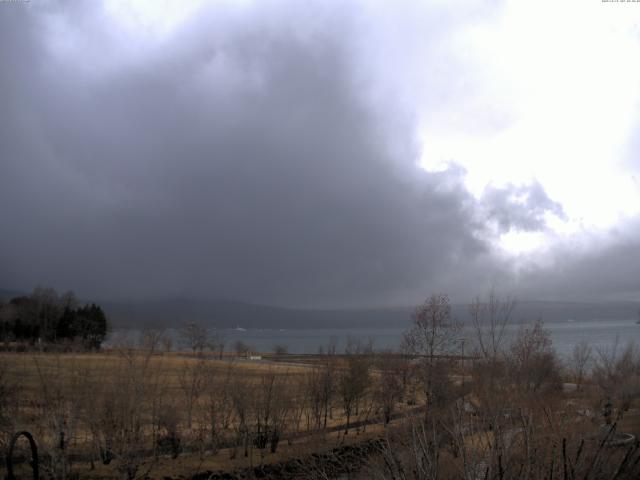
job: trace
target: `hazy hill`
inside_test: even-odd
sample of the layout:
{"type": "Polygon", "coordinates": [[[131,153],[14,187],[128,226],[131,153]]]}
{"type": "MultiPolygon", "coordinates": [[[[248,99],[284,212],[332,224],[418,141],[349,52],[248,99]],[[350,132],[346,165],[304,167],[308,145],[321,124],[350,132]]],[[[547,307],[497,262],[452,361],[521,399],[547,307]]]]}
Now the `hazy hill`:
{"type": "Polygon", "coordinates": [[[165,326],[175,326],[191,321],[218,328],[234,328],[238,326],[245,328],[342,328],[365,327],[404,326],[409,324],[411,308],[320,310],[287,308],[227,301],[167,300],[156,302],[132,304],[114,303],[107,302],[102,303],[114,325],[119,327],[151,325],[165,326]]]}
{"type": "MultiPolygon", "coordinates": [[[[149,325],[174,326],[191,321],[218,328],[233,328],[239,326],[246,328],[320,328],[395,327],[406,328],[411,322],[411,317],[414,307],[346,309],[296,309],[227,301],[170,300],[150,303],[127,304],[103,303],[114,325],[119,327],[149,325]]],[[[516,323],[534,321],[540,318],[546,322],[566,321],[571,318],[578,321],[599,320],[636,319],[640,303],[633,302],[583,303],[525,301],[517,303],[513,318],[516,323]]],[[[468,309],[466,305],[454,305],[453,310],[455,316],[462,322],[468,322],[468,309]]]]}
{"type": "Polygon", "coordinates": [[[579,321],[600,320],[607,321],[605,320],[638,319],[638,311],[640,308],[640,302],[562,302],[553,302],[529,301],[527,302],[518,302],[515,313],[516,318],[523,319],[535,319],[540,318],[547,322],[560,321],[564,321],[571,319],[579,321]]]}
{"type": "MultiPolygon", "coordinates": [[[[197,322],[211,327],[224,328],[234,328],[238,326],[245,328],[321,328],[396,327],[405,328],[410,325],[413,306],[389,308],[329,309],[301,309],[271,306],[231,301],[207,301],[187,299],[173,299],[151,302],[123,302],[97,301],[104,309],[113,326],[117,328],[153,326],[162,327],[175,327],[188,322],[197,322]]],[[[577,321],[596,320],[637,319],[640,302],[563,302],[519,301],[513,314],[514,322],[533,321],[540,318],[546,322],[566,321],[571,318],[577,321]]],[[[461,322],[468,322],[467,305],[453,305],[453,313],[461,322]]],[[[24,293],[0,288],[0,302],[24,293]]]]}
{"type": "Polygon", "coordinates": [[[0,302],[7,302],[12,298],[16,297],[17,296],[24,295],[24,293],[16,291],[1,289],[0,290],[0,302]]]}

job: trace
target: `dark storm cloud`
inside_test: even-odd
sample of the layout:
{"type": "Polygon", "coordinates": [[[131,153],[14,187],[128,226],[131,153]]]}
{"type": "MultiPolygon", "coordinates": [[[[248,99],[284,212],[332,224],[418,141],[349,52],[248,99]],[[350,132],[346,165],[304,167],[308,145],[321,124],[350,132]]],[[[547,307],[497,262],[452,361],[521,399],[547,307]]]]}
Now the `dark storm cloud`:
{"type": "Polygon", "coordinates": [[[2,59],[12,68],[2,70],[2,103],[8,107],[2,117],[2,216],[5,227],[0,242],[0,284],[27,288],[38,282],[71,288],[93,296],[190,295],[292,304],[336,304],[386,301],[436,284],[448,269],[486,252],[488,246],[475,235],[481,226],[474,221],[474,202],[461,183],[460,171],[428,174],[412,166],[416,158],[395,158],[397,144],[414,145],[406,114],[389,104],[383,116],[365,101],[371,85],[355,55],[356,22],[345,8],[338,14],[313,5],[317,12],[304,16],[263,8],[220,21],[228,12],[210,12],[167,43],[121,64],[108,64],[113,47],[99,20],[105,12],[73,11],[80,27],[53,30],[48,23],[64,26],[70,12],[41,12],[24,9],[2,14],[2,59]]]}
{"type": "Polygon", "coordinates": [[[504,233],[514,230],[529,231],[540,231],[546,228],[545,214],[551,214],[563,219],[567,219],[561,204],[550,199],[542,186],[538,181],[527,185],[508,185],[501,187],[490,186],[485,189],[481,201],[488,218],[496,222],[500,231],[504,233]]]}
{"type": "Polygon", "coordinates": [[[640,296],[640,281],[638,275],[640,271],[640,222],[637,218],[623,223],[610,232],[585,239],[560,245],[553,249],[546,266],[529,268],[521,272],[519,288],[534,297],[561,300],[571,299],[579,301],[590,300],[637,300],[640,296]]]}
{"type": "MultiPolygon", "coordinates": [[[[504,290],[546,294],[548,268],[514,271],[512,263],[495,252],[496,232],[545,230],[545,214],[564,216],[561,206],[549,198],[539,184],[488,189],[478,202],[463,186],[465,171],[454,166],[443,172],[429,173],[417,167],[416,120],[406,105],[411,92],[395,92],[393,86],[403,85],[402,61],[386,61],[364,13],[354,2],[265,2],[242,6],[221,4],[206,9],[168,38],[127,33],[96,3],[0,5],[0,218],[0,287],[28,289],[40,283],[98,298],[129,298],[175,296],[234,299],[292,305],[327,305],[413,303],[432,291],[446,291],[463,300],[493,285],[504,290]]],[[[553,294],[563,291],[561,283],[589,276],[579,262],[594,257],[594,268],[620,263],[636,244],[610,242],[612,250],[595,257],[557,254],[557,261],[564,266],[553,294]]],[[[445,81],[433,80],[437,92],[427,106],[446,96],[445,81]]],[[[420,41],[427,44],[445,31],[442,21],[420,41]]],[[[630,288],[631,276],[620,288],[630,288]]]]}

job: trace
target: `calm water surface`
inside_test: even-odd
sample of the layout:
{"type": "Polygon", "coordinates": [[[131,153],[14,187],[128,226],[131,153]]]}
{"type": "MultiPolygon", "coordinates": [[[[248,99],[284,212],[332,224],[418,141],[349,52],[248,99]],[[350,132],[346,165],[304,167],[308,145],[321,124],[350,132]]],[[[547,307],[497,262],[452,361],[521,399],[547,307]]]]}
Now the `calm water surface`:
{"type": "MultiPolygon", "coordinates": [[[[216,331],[225,337],[227,350],[232,350],[235,342],[240,341],[250,346],[256,352],[271,352],[277,344],[285,346],[289,353],[317,353],[320,347],[326,348],[332,342],[337,344],[338,351],[343,351],[349,337],[366,341],[371,339],[376,349],[397,348],[401,343],[404,329],[396,328],[359,328],[355,329],[288,329],[284,330],[258,329],[239,330],[235,329],[224,329],[216,331]]],[[[640,325],[635,324],[635,319],[622,320],[559,322],[545,323],[545,328],[550,331],[554,347],[560,356],[565,356],[570,354],[575,344],[584,338],[595,348],[613,348],[617,344],[622,348],[629,340],[640,344],[640,325]]],[[[116,330],[110,341],[114,343],[124,336],[134,336],[136,332],[123,333],[116,330]]],[[[513,336],[521,326],[515,325],[508,328],[507,336],[513,336]]],[[[469,329],[462,329],[461,338],[471,337],[469,329]]],[[[178,346],[179,338],[177,331],[167,331],[174,336],[178,346]]],[[[473,341],[469,338],[465,342],[465,348],[467,352],[473,341]]]]}

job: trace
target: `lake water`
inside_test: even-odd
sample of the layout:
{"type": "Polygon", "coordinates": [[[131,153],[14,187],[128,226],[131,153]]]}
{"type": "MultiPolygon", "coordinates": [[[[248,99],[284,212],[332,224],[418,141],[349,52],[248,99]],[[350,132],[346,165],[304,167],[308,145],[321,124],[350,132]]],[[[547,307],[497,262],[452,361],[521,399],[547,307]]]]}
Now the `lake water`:
{"type": "MultiPolygon", "coordinates": [[[[365,341],[371,339],[375,349],[396,348],[400,345],[405,330],[398,328],[358,328],[356,329],[288,329],[284,330],[256,329],[239,330],[235,329],[224,329],[216,331],[225,338],[227,351],[231,351],[236,341],[241,341],[257,352],[272,352],[277,345],[286,346],[288,353],[317,353],[320,347],[326,348],[331,342],[336,343],[338,352],[343,351],[349,337],[365,341]]],[[[613,348],[616,342],[622,347],[632,340],[640,345],[640,325],[635,324],[635,319],[622,320],[559,322],[545,323],[544,327],[550,332],[554,347],[560,356],[566,356],[570,354],[575,344],[585,338],[593,348],[613,348]]],[[[513,336],[521,326],[513,325],[508,328],[507,336],[513,336]]],[[[178,346],[179,340],[178,331],[168,331],[175,339],[174,345],[178,346]]],[[[115,332],[110,342],[115,343],[118,337],[122,337],[122,332],[115,332]]],[[[463,330],[461,337],[469,337],[471,332],[463,330]]],[[[469,348],[471,341],[467,339],[465,349],[469,348]]],[[[134,331],[127,335],[137,335],[134,331]]]]}

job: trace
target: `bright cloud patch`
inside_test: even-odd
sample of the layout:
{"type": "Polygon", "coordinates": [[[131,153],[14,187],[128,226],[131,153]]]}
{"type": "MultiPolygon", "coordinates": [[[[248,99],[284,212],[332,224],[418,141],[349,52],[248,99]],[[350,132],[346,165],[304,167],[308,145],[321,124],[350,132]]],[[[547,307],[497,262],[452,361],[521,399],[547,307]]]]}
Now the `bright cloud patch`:
{"type": "Polygon", "coordinates": [[[472,86],[460,99],[437,112],[425,111],[423,121],[423,165],[428,169],[437,168],[442,162],[455,161],[467,169],[467,186],[479,197],[487,185],[539,181],[550,197],[560,203],[567,215],[556,233],[574,233],[588,230],[610,228],[622,219],[640,212],[640,190],[627,169],[623,155],[638,113],[640,98],[640,63],[634,61],[640,48],[640,8],[636,5],[619,5],[577,1],[507,2],[498,14],[459,29],[452,37],[457,58],[472,76],[472,86]]]}

